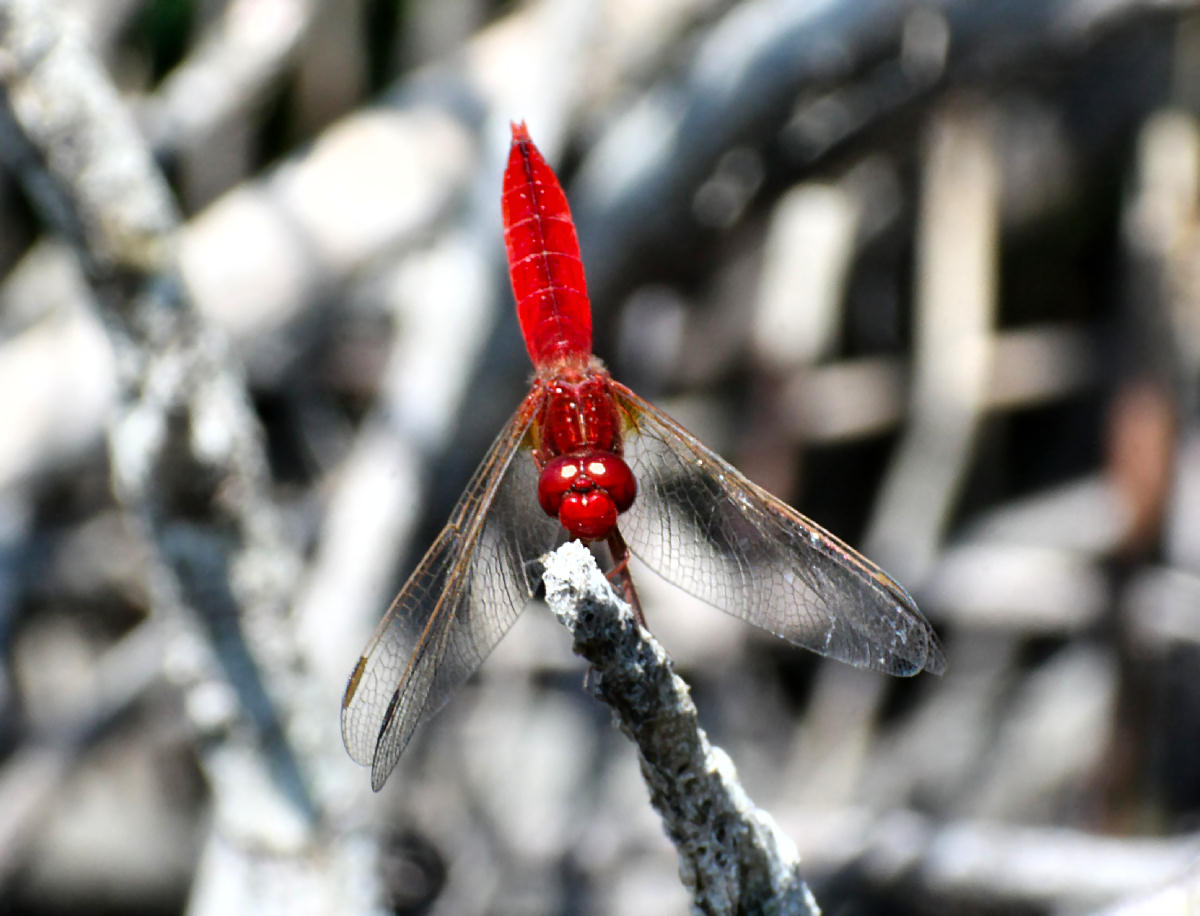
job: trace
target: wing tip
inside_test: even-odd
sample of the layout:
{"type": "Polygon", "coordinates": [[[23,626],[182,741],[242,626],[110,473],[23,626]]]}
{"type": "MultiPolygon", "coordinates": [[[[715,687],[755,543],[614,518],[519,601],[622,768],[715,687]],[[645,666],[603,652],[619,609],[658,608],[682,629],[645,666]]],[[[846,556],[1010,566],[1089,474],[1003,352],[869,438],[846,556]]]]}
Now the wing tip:
{"type": "Polygon", "coordinates": [[[381,791],[391,773],[391,768],[382,766],[377,762],[371,766],[371,788],[373,792],[377,793],[381,791]]]}
{"type": "Polygon", "coordinates": [[[923,672],[939,677],[943,675],[947,669],[947,662],[944,652],[934,631],[930,628],[926,633],[926,639],[923,653],[917,657],[909,656],[902,659],[906,664],[902,668],[889,672],[896,676],[903,677],[913,677],[923,672]]]}
{"type": "Polygon", "coordinates": [[[947,671],[947,661],[943,650],[938,640],[934,634],[930,632],[930,639],[926,656],[922,666],[918,671],[923,671],[938,677],[942,676],[947,671]]]}

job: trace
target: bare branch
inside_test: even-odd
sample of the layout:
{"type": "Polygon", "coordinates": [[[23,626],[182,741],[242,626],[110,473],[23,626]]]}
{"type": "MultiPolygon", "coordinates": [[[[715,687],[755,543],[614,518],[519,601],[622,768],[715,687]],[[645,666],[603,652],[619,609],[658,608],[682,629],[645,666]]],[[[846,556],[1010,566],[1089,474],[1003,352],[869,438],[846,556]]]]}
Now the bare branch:
{"type": "MultiPolygon", "coordinates": [[[[1088,912],[1112,900],[1148,898],[1153,892],[1173,887],[1173,894],[1196,886],[1200,838],[1194,832],[1168,836],[1108,836],[1055,826],[1033,826],[970,818],[947,821],[910,810],[849,807],[819,813],[809,809],[781,814],[781,818],[803,832],[807,866],[813,874],[832,874],[852,867],[865,883],[895,882],[900,876],[910,876],[934,899],[973,900],[996,911],[1088,912]]],[[[1136,913],[1187,913],[1186,909],[1137,909],[1136,913]]],[[[1136,912],[1130,905],[1112,912],[1136,912]]]]}
{"type": "MultiPolygon", "coordinates": [[[[0,2],[0,143],[46,221],[65,233],[83,264],[117,358],[118,402],[108,430],[114,491],[156,550],[149,573],[154,610],[188,635],[193,654],[202,660],[189,686],[194,699],[226,678],[238,693],[226,716],[204,720],[201,701],[189,705],[195,729],[205,734],[203,762],[216,800],[211,848],[221,848],[224,880],[239,882],[265,912],[273,902],[287,912],[319,881],[331,895],[346,883],[346,869],[362,872],[362,856],[316,835],[312,824],[330,808],[322,779],[341,757],[328,710],[313,702],[309,660],[299,652],[287,617],[300,566],[299,552],[287,538],[274,501],[260,434],[241,376],[221,336],[204,323],[181,280],[175,255],[177,218],[168,190],[141,137],[102,68],[56,15],[56,5],[30,0],[0,2]],[[263,870],[290,873],[297,880],[263,881],[263,870]],[[314,869],[310,857],[322,859],[326,867],[314,869]],[[182,606],[196,616],[174,613],[182,606]]],[[[195,892],[203,901],[206,882],[198,882],[195,892]]]]}
{"type": "Polygon", "coordinates": [[[0,769],[0,883],[19,867],[22,852],[39,826],[45,823],[46,813],[58,797],[58,787],[77,758],[85,749],[105,734],[122,713],[148,689],[159,683],[167,636],[166,629],[153,623],[146,623],[137,627],[106,651],[99,661],[97,682],[90,697],[82,698],[71,720],[59,723],[55,731],[40,735],[5,759],[0,769]]]}
{"type": "Polygon", "coordinates": [[[711,914],[758,912],[785,914],[815,914],[820,910],[799,873],[799,859],[794,845],[768,814],[755,806],[738,781],[734,765],[722,750],[711,745],[701,727],[688,687],[675,673],[671,661],[659,643],[634,621],[632,610],[615,596],[586,547],[572,540],[544,558],[546,599],[555,616],[574,636],[574,651],[594,665],[593,692],[614,710],[621,729],[638,746],[641,768],[653,804],[678,852],[681,879],[692,894],[697,912],[711,914]]]}
{"type": "Polygon", "coordinates": [[[145,101],[142,114],[153,145],[161,151],[194,149],[235,116],[259,105],[291,59],[307,33],[319,4],[306,0],[234,0],[211,25],[187,59],[166,77],[154,95],[145,101]]]}

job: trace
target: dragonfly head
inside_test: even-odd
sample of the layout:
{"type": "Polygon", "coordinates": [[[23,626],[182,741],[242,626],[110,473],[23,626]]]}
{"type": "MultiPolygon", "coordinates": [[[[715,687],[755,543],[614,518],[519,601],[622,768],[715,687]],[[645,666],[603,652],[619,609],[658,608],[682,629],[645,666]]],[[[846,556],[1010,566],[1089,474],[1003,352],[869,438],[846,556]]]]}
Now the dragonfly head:
{"type": "Polygon", "coordinates": [[[541,472],[538,487],[538,500],[547,515],[558,518],[565,529],[574,537],[587,541],[604,539],[616,527],[618,514],[631,506],[637,492],[636,482],[631,470],[619,455],[611,452],[594,452],[586,454],[571,454],[559,456],[546,463],[541,472]]]}

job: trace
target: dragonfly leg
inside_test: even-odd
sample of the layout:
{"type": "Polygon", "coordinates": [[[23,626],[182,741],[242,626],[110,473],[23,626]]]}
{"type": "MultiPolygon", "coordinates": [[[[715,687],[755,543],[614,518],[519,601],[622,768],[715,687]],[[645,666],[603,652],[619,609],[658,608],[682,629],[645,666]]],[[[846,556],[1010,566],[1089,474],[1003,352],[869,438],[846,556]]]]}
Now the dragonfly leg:
{"type": "Polygon", "coordinates": [[[621,597],[631,606],[637,623],[644,628],[648,629],[643,611],[628,567],[630,554],[627,545],[618,530],[615,527],[608,537],[607,541],[613,564],[606,577],[619,591],[621,597]]]}

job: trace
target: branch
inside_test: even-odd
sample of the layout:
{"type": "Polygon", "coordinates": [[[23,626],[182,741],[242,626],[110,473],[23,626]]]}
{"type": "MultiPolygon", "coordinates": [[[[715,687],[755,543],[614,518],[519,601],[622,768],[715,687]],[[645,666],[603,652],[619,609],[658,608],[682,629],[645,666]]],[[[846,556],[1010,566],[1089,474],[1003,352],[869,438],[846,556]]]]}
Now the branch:
{"type": "Polygon", "coordinates": [[[187,58],[167,76],[152,96],[145,100],[142,113],[151,142],[160,153],[176,151],[191,152],[232,119],[261,104],[288,65],[310,29],[319,5],[311,0],[282,0],[267,7],[258,0],[233,0],[210,25],[187,58]]]}
{"type": "Polygon", "coordinates": [[[617,297],[639,252],[667,250],[693,230],[695,193],[715,173],[727,151],[744,144],[757,148],[778,131],[777,145],[799,165],[819,166],[956,79],[977,79],[980,71],[1006,77],[1044,71],[1048,61],[1071,57],[1103,35],[1148,19],[1197,9],[1197,0],[1111,0],[1101,3],[1060,0],[1013,3],[904,0],[798,3],[759,0],[732,5],[697,38],[687,69],[670,68],[608,124],[582,163],[571,193],[572,208],[588,262],[588,284],[593,302],[617,297]],[[926,41],[911,41],[917,14],[926,41]]]}
{"type": "Polygon", "coordinates": [[[156,549],[147,575],[153,610],[170,637],[182,629],[195,664],[187,672],[193,726],[201,735],[201,758],[215,799],[214,841],[244,857],[227,872],[266,908],[267,898],[308,893],[321,878],[331,894],[346,881],[340,869],[352,853],[343,839],[318,837],[313,818],[329,812],[330,798],[322,779],[342,763],[330,713],[314,700],[310,661],[299,651],[287,613],[302,560],[274,502],[261,434],[241,374],[222,337],[203,321],[181,279],[176,254],[177,216],[168,189],[130,115],[103,70],[57,15],[57,6],[33,0],[1,0],[0,5],[0,146],[44,219],[66,235],[84,266],[117,359],[118,405],[110,422],[109,443],[114,491],[142,534],[156,549]],[[223,678],[235,688],[240,704],[211,702],[223,678]],[[324,870],[312,868],[315,845],[322,843],[324,870]],[[265,868],[277,877],[290,868],[295,880],[264,880],[265,868]]]}
{"type": "Polygon", "coordinates": [[[738,781],[734,766],[724,751],[711,745],[701,727],[687,686],[675,673],[667,653],[647,631],[636,624],[629,606],[618,600],[586,547],[572,540],[543,558],[546,600],[556,617],[574,636],[574,651],[594,666],[593,693],[615,711],[621,729],[638,747],[642,773],[650,791],[651,801],[679,855],[681,878],[693,895],[696,912],[708,914],[759,912],[782,914],[817,914],[820,909],[799,874],[799,857],[791,840],[780,831],[769,814],[755,807],[738,781]]]}
{"type": "Polygon", "coordinates": [[[271,702],[289,704],[301,665],[272,633],[284,630],[287,601],[301,558],[284,538],[278,512],[267,496],[270,481],[258,429],[238,369],[229,358],[222,339],[201,321],[180,278],[175,257],[176,214],[168,190],[130,116],[97,63],[46,5],[30,0],[10,0],[0,5],[0,121],[6,154],[45,219],[67,236],[84,266],[118,361],[119,406],[108,430],[113,481],[119,499],[156,546],[168,579],[154,579],[157,610],[181,602],[198,613],[261,736],[278,751],[283,775],[297,798],[307,794],[271,702]]]}

